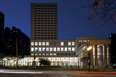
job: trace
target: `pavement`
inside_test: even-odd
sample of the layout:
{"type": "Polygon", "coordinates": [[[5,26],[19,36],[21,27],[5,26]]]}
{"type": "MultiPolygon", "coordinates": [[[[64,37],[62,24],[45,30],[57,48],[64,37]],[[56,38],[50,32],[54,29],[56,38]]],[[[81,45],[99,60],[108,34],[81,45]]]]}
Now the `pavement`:
{"type": "Polygon", "coordinates": [[[45,71],[31,70],[12,70],[4,69],[0,69],[0,77],[99,77],[97,76],[102,77],[116,77],[116,72],[94,72],[90,71],[92,72],[84,71],[45,71]]]}

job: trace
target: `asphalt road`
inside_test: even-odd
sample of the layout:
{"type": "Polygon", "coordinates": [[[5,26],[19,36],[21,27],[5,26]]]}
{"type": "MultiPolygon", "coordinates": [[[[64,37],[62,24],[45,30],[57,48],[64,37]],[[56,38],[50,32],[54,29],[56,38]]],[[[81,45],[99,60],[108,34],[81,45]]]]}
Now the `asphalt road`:
{"type": "Polygon", "coordinates": [[[116,72],[90,72],[76,71],[43,71],[29,70],[8,70],[0,69],[0,77],[116,77],[116,72]]]}

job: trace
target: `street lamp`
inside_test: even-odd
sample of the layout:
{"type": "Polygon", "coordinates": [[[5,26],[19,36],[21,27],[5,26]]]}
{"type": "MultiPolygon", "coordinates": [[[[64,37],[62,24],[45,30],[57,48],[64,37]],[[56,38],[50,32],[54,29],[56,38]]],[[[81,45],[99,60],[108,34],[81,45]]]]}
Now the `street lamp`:
{"type": "Polygon", "coordinates": [[[90,47],[87,47],[88,54],[89,60],[88,59],[89,70],[90,72],[90,62],[91,64],[90,59],[90,51],[92,48],[92,46],[88,46],[90,47]]]}

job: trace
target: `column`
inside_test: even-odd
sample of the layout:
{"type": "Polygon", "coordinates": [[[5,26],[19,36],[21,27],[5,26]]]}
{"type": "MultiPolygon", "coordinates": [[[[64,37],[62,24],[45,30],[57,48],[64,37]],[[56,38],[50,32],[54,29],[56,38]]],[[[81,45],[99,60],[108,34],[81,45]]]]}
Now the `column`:
{"type": "Polygon", "coordinates": [[[108,61],[107,59],[108,63],[107,65],[110,66],[110,62],[111,64],[110,59],[110,55],[111,57],[110,52],[110,45],[107,45],[108,49],[108,61]]]}
{"type": "Polygon", "coordinates": [[[93,62],[94,58],[92,57],[94,57],[93,53],[93,49],[94,45],[90,45],[92,46],[92,50],[90,50],[90,60],[91,64],[90,62],[91,66],[91,69],[93,69],[93,66],[94,62],[93,64],[94,60],[93,62]]]}
{"type": "Polygon", "coordinates": [[[97,55],[97,44],[93,47],[95,47],[95,68],[99,67],[98,66],[97,55]]]}
{"type": "Polygon", "coordinates": [[[105,68],[107,65],[107,45],[104,45],[104,59],[103,62],[104,60],[103,64],[105,68]]]}

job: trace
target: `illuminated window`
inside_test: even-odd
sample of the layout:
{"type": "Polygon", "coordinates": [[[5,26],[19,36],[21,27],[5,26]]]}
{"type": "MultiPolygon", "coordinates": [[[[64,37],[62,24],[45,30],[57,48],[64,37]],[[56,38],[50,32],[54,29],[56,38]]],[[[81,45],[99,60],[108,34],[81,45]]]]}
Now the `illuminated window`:
{"type": "Polygon", "coordinates": [[[67,47],[65,47],[65,51],[67,51],[67,47]]]}
{"type": "Polygon", "coordinates": [[[61,46],[65,45],[64,44],[64,42],[61,42],[61,46]]]}
{"type": "Polygon", "coordinates": [[[46,46],[49,46],[49,42],[46,42],[46,46]]]}
{"type": "Polygon", "coordinates": [[[63,51],[63,47],[61,47],[61,51],[63,51]]]}
{"type": "Polygon", "coordinates": [[[46,55],[44,53],[41,55],[46,55]]]}
{"type": "Polygon", "coordinates": [[[52,55],[52,53],[49,54],[52,55]]]}
{"type": "Polygon", "coordinates": [[[53,54],[56,55],[56,53],[53,54]]]}
{"type": "Polygon", "coordinates": [[[40,53],[39,55],[41,55],[40,53]]]}
{"type": "Polygon", "coordinates": [[[87,40],[83,40],[83,42],[87,42],[87,40]]]}
{"type": "Polygon", "coordinates": [[[50,51],[52,51],[52,47],[50,47],[50,51]]]}
{"type": "Polygon", "coordinates": [[[82,42],[82,40],[79,40],[79,42],[82,42]]]}
{"type": "Polygon", "coordinates": [[[34,47],[31,47],[31,51],[34,51],[34,47]]]}
{"type": "Polygon", "coordinates": [[[42,42],[42,45],[45,46],[45,42],[42,42]]]}
{"type": "Polygon", "coordinates": [[[41,42],[39,42],[39,46],[41,46],[41,42]]]}
{"type": "Polygon", "coordinates": [[[43,46],[42,51],[45,51],[45,47],[44,48],[43,46]]]}
{"type": "Polygon", "coordinates": [[[68,51],[71,51],[71,47],[68,47],[68,51]]]}
{"type": "Polygon", "coordinates": [[[76,45],[75,44],[75,42],[72,42],[72,46],[76,45]]]}
{"type": "Polygon", "coordinates": [[[33,55],[35,54],[30,54],[33,55]]]}
{"type": "Polygon", "coordinates": [[[72,47],[72,51],[75,51],[75,49],[76,48],[72,47]]]}
{"type": "Polygon", "coordinates": [[[48,55],[50,54],[45,54],[48,55]]]}
{"type": "Polygon", "coordinates": [[[31,46],[34,46],[34,42],[31,42],[31,46]]]}
{"type": "Polygon", "coordinates": [[[57,47],[57,51],[60,51],[60,47],[57,47]]]}
{"type": "Polygon", "coordinates": [[[39,45],[38,44],[38,42],[35,42],[35,46],[39,45]]]}
{"type": "Polygon", "coordinates": [[[49,51],[49,47],[46,47],[46,51],[49,51]]]}
{"type": "Polygon", "coordinates": [[[35,51],[38,51],[38,49],[39,48],[35,47],[35,51]]]}
{"type": "Polygon", "coordinates": [[[68,42],[68,46],[71,46],[71,42],[68,42]]]}
{"type": "Polygon", "coordinates": [[[39,47],[39,51],[41,51],[41,47],[39,47]]]}
{"type": "Polygon", "coordinates": [[[54,51],[56,51],[56,47],[54,47],[54,51]]]}
{"type": "Polygon", "coordinates": [[[37,55],[39,54],[34,54],[37,55]]]}

